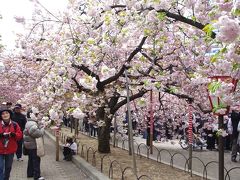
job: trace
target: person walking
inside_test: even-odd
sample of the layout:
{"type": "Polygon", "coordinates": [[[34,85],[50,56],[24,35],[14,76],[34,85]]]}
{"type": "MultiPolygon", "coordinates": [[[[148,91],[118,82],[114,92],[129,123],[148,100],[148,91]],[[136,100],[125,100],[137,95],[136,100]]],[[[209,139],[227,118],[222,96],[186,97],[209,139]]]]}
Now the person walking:
{"type": "Polygon", "coordinates": [[[22,132],[18,124],[11,120],[12,112],[12,111],[8,109],[4,109],[0,111],[0,159],[0,180],[9,180],[10,176],[10,172],[11,172],[14,155],[15,152],[16,154],[17,148],[17,141],[21,139],[22,139],[22,132]]]}
{"type": "Polygon", "coordinates": [[[41,176],[41,172],[40,167],[41,160],[39,156],[37,154],[37,146],[36,139],[39,138],[43,137],[44,133],[44,127],[42,127],[38,124],[38,120],[37,115],[38,117],[38,112],[33,112],[31,109],[27,114],[27,121],[24,132],[24,145],[27,150],[28,154],[28,158],[27,175],[28,178],[33,177],[34,179],[35,180],[44,180],[44,177],[41,176]]]}
{"type": "MultiPolygon", "coordinates": [[[[21,112],[22,108],[22,105],[20,104],[16,104],[14,107],[13,111],[14,111],[12,119],[14,121],[20,126],[22,132],[24,131],[26,123],[26,119],[25,114],[24,116],[21,112]]],[[[18,162],[19,161],[23,161],[22,156],[23,143],[23,139],[20,139],[18,142],[18,148],[16,154],[18,162]]]]}
{"type": "Polygon", "coordinates": [[[231,119],[232,133],[232,151],[231,158],[232,162],[237,162],[236,157],[237,157],[237,153],[239,149],[238,138],[239,133],[238,130],[238,126],[240,119],[240,113],[236,111],[232,111],[231,115],[231,119]]]}

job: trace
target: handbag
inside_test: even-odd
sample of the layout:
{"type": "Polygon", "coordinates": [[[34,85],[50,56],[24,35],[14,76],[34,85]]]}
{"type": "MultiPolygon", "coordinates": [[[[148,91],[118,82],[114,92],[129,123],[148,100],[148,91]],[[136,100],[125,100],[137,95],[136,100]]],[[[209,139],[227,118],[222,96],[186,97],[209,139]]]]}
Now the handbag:
{"type": "Polygon", "coordinates": [[[37,156],[39,157],[43,157],[45,155],[44,144],[43,137],[39,137],[41,138],[36,138],[37,150],[37,156]]]}
{"type": "Polygon", "coordinates": [[[29,154],[28,150],[25,146],[24,144],[23,147],[23,155],[28,155],[29,154]]]}

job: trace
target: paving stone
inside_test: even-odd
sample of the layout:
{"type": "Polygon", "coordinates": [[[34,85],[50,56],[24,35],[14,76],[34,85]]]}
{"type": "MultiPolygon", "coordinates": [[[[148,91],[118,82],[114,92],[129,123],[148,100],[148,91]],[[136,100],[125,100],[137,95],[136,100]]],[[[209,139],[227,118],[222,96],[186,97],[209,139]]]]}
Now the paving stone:
{"type": "MultiPolygon", "coordinates": [[[[63,158],[61,151],[60,154],[60,160],[58,163],[55,159],[55,144],[48,140],[50,139],[45,138],[45,148],[46,154],[41,160],[41,168],[42,176],[47,180],[89,180],[91,179],[87,177],[82,170],[77,167],[71,162],[62,160],[63,158]]],[[[10,180],[24,180],[33,179],[31,178],[27,178],[26,172],[27,170],[27,156],[23,156],[24,161],[22,162],[18,162],[15,157],[13,164],[10,180]]]]}

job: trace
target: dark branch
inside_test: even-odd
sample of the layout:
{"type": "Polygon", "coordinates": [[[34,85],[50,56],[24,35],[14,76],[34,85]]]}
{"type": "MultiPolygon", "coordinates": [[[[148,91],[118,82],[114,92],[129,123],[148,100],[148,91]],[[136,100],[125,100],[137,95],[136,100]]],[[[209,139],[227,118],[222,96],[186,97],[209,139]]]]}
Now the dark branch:
{"type": "Polygon", "coordinates": [[[127,60],[127,62],[130,62],[137,53],[141,51],[142,47],[144,44],[147,38],[147,36],[143,37],[140,43],[136,49],[131,53],[127,60]]]}
{"type": "MultiPolygon", "coordinates": [[[[125,97],[125,99],[116,104],[112,109],[111,107],[111,114],[113,114],[120,108],[127,103],[127,99],[125,97]]],[[[130,97],[130,101],[132,101],[143,96],[144,94],[148,92],[148,90],[144,89],[141,90],[137,93],[131,96],[130,97]]]]}
{"type": "MultiPolygon", "coordinates": [[[[166,14],[167,17],[171,18],[184,23],[187,24],[188,24],[197,28],[203,30],[203,28],[207,25],[205,25],[201,23],[185,17],[180,14],[175,14],[168,11],[164,9],[159,9],[161,10],[157,10],[157,12],[161,12],[166,14]]],[[[123,5],[113,5],[115,6],[111,6],[111,8],[124,8],[127,6],[123,5]]],[[[139,10],[141,11],[139,12],[146,10],[154,10],[153,6],[148,8],[139,10]]],[[[214,32],[211,33],[211,38],[215,39],[216,35],[216,33],[214,32]]]]}
{"type": "MultiPolygon", "coordinates": [[[[119,72],[113,76],[101,82],[101,85],[104,86],[111,83],[111,82],[115,81],[123,74],[125,69],[127,68],[126,65],[123,65],[119,72]]],[[[131,54],[129,56],[127,60],[127,62],[129,62],[133,59],[136,54],[142,50],[142,46],[143,46],[147,38],[148,37],[143,37],[140,43],[135,50],[133,50],[131,54]]]]}
{"type": "Polygon", "coordinates": [[[77,70],[81,70],[87,74],[92,77],[95,77],[99,82],[100,80],[99,76],[92,71],[87,67],[83,65],[77,65],[73,63],[72,66],[73,67],[79,69],[77,70]]]}
{"type": "MultiPolygon", "coordinates": [[[[179,14],[175,14],[163,9],[161,9],[156,12],[162,12],[166,14],[166,16],[174,19],[178,21],[180,21],[184,23],[188,24],[197,28],[203,30],[203,28],[206,26],[203,24],[198,22],[191,19],[189,19],[179,14]]],[[[212,32],[211,38],[215,39],[214,38],[216,37],[216,33],[214,32],[212,32]]],[[[155,8],[150,8],[148,9],[152,10],[155,8]]]]}
{"type": "Polygon", "coordinates": [[[206,113],[210,113],[213,112],[209,109],[202,109],[204,108],[200,105],[202,104],[197,104],[198,107],[203,113],[208,114],[206,113]]]}
{"type": "Polygon", "coordinates": [[[164,88],[164,90],[163,91],[167,93],[175,96],[181,99],[185,99],[189,101],[193,102],[194,98],[190,96],[183,94],[178,94],[172,91],[168,88],[164,88]]]}
{"type": "Polygon", "coordinates": [[[75,83],[77,87],[77,88],[79,91],[79,92],[83,91],[87,93],[89,93],[93,92],[89,89],[87,89],[80,85],[76,79],[76,77],[73,77],[72,79],[75,83]]]}
{"type": "Polygon", "coordinates": [[[112,76],[107,79],[103,81],[102,82],[103,87],[104,86],[111,83],[112,82],[117,80],[124,72],[124,71],[127,67],[124,65],[123,65],[119,72],[113,76],[112,76]]]}
{"type": "MultiPolygon", "coordinates": [[[[203,29],[206,25],[203,24],[198,22],[191,19],[189,19],[179,14],[175,14],[163,9],[161,9],[156,12],[161,12],[166,14],[166,16],[174,19],[178,21],[180,21],[184,23],[188,24],[197,28],[203,30],[203,29]]],[[[217,33],[213,32],[212,31],[211,38],[215,39],[216,35],[216,34],[217,33]]],[[[152,8],[148,8],[151,10],[155,9],[151,7],[152,8]]]]}
{"type": "MultiPolygon", "coordinates": [[[[165,92],[172,95],[176,96],[181,99],[184,99],[191,103],[195,102],[194,101],[194,98],[184,94],[178,94],[171,91],[170,90],[169,88],[165,88],[164,91],[165,92]]],[[[210,113],[213,112],[209,109],[202,109],[204,108],[200,105],[202,104],[197,104],[198,108],[204,113],[207,114],[205,113],[210,113]]]]}
{"type": "Polygon", "coordinates": [[[119,8],[126,8],[126,5],[114,5],[110,6],[112,9],[119,8]]]}

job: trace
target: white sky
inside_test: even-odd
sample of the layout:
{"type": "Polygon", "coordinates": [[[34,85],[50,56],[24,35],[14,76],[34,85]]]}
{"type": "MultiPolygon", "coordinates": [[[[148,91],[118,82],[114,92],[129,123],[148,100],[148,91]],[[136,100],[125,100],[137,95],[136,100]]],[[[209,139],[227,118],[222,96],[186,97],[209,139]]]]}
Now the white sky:
{"type": "MultiPolygon", "coordinates": [[[[24,17],[27,19],[31,19],[33,11],[34,11],[34,6],[31,0],[0,0],[0,15],[2,15],[2,19],[0,19],[0,33],[2,37],[2,43],[4,46],[5,44],[7,49],[11,49],[14,48],[15,44],[15,40],[16,38],[15,34],[23,32],[23,26],[20,24],[15,22],[15,21],[14,17],[17,16],[24,17]]],[[[67,4],[67,0],[38,0],[41,4],[45,6],[48,10],[52,12],[52,13],[64,10],[66,8],[67,4]]]]}

